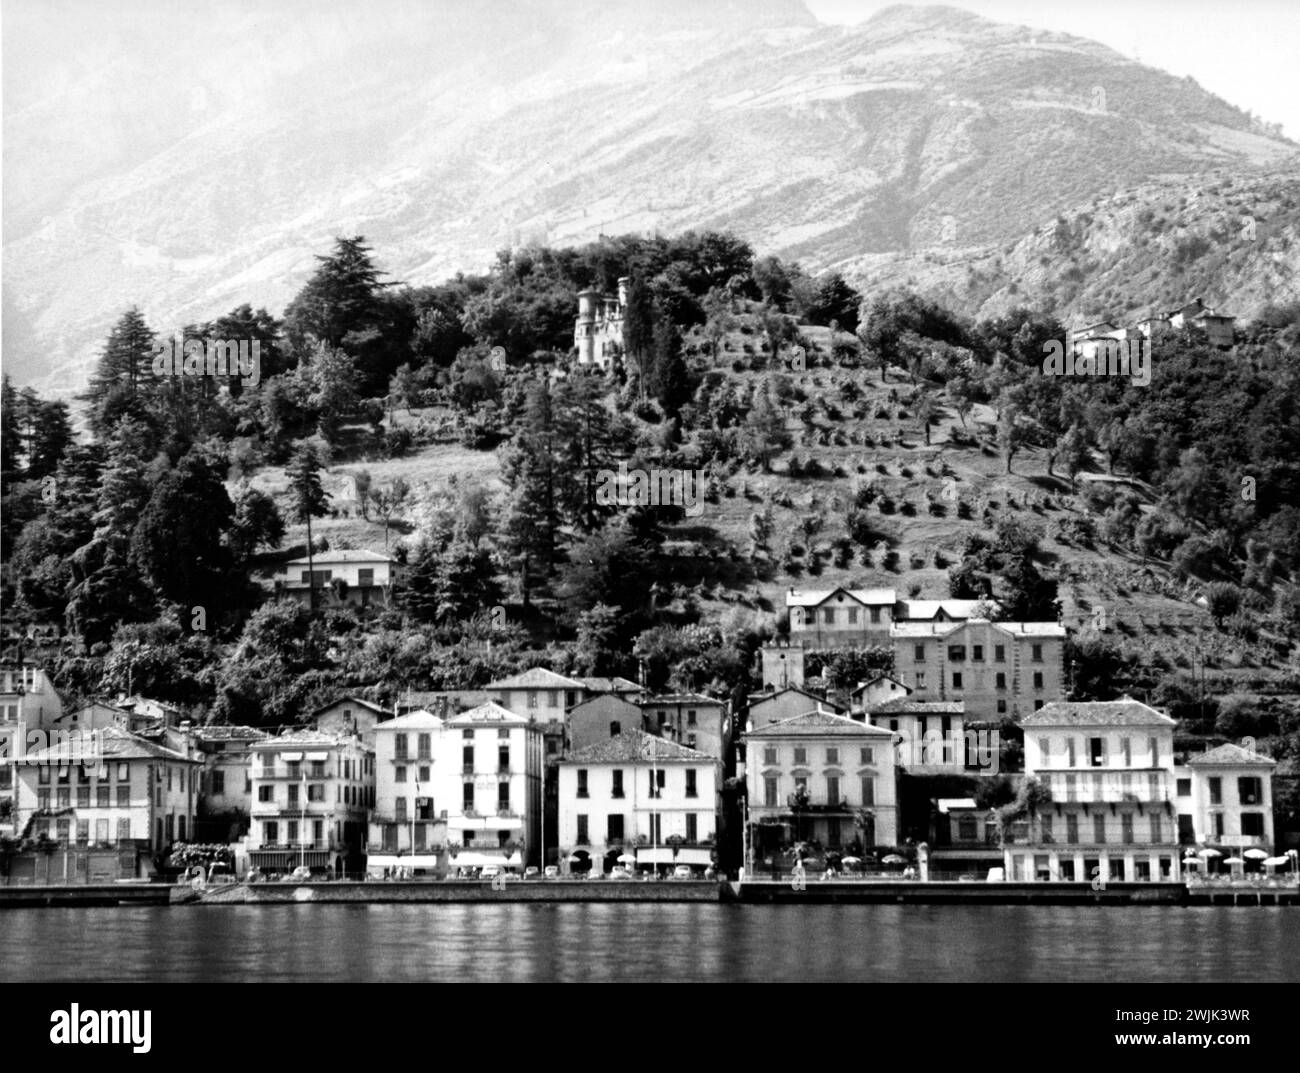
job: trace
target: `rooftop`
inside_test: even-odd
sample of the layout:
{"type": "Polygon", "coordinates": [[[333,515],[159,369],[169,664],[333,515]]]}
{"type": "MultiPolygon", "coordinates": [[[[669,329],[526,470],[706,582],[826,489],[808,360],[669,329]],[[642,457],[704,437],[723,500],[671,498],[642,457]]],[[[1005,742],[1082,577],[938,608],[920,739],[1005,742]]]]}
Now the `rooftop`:
{"type": "MultiPolygon", "coordinates": [[[[397,563],[396,557],[386,553],[367,550],[343,549],[329,549],[313,553],[311,560],[314,569],[326,563],[379,562],[397,563]]],[[[299,565],[306,566],[309,562],[307,556],[285,561],[282,565],[286,567],[299,565]]]]}
{"type": "Polygon", "coordinates": [[[668,739],[662,739],[638,729],[629,729],[602,741],[578,750],[565,763],[644,763],[670,761],[710,762],[717,758],[668,739]]]}
{"type": "Polygon", "coordinates": [[[879,738],[892,741],[892,732],[872,726],[832,713],[818,710],[775,722],[747,732],[745,738],[823,737],[834,736],[879,738]]]}
{"type": "Polygon", "coordinates": [[[1235,744],[1227,743],[1188,759],[1189,766],[1261,766],[1272,767],[1276,766],[1276,761],[1235,744]]]}
{"type": "MultiPolygon", "coordinates": [[[[99,755],[106,761],[123,761],[137,759],[159,759],[180,763],[199,763],[200,761],[130,733],[122,728],[113,726],[94,732],[98,741],[99,755]]],[[[47,761],[70,760],[74,763],[81,763],[87,747],[84,743],[72,741],[60,741],[48,747],[27,753],[24,759],[25,763],[37,763],[47,761]]],[[[95,757],[88,757],[93,767],[95,757]]]]}
{"type": "Polygon", "coordinates": [[[965,714],[965,701],[915,701],[904,697],[894,699],[873,707],[868,714],[965,714]]]}
{"type": "Polygon", "coordinates": [[[491,682],[487,686],[487,690],[514,689],[558,689],[575,690],[587,688],[583,681],[565,677],[543,667],[535,667],[513,676],[491,682]]]}
{"type": "Polygon", "coordinates": [[[971,619],[964,622],[925,622],[905,621],[893,623],[890,629],[890,638],[943,638],[970,625],[988,625],[1013,637],[1031,637],[1064,638],[1066,634],[1065,626],[1055,622],[1026,622],[992,621],[981,619],[971,619]]]}
{"type": "Polygon", "coordinates": [[[1130,698],[1114,701],[1068,702],[1063,701],[1051,702],[1020,720],[1021,727],[1070,726],[1132,726],[1153,727],[1176,726],[1176,721],[1153,707],[1130,698]]]}
{"type": "Polygon", "coordinates": [[[840,588],[828,590],[816,590],[800,591],[792,588],[787,591],[786,606],[817,606],[837,594],[843,594],[864,605],[893,605],[896,601],[896,590],[891,588],[881,589],[848,589],[840,588]]]}
{"type": "Polygon", "coordinates": [[[499,723],[507,723],[513,725],[529,725],[529,720],[516,714],[492,701],[489,701],[474,708],[454,716],[447,720],[447,726],[462,726],[467,724],[488,722],[499,723]]]}
{"type": "Polygon", "coordinates": [[[444,725],[444,720],[438,716],[424,709],[418,709],[377,724],[374,728],[376,732],[383,731],[398,731],[410,729],[427,730],[441,729],[444,725]]]}

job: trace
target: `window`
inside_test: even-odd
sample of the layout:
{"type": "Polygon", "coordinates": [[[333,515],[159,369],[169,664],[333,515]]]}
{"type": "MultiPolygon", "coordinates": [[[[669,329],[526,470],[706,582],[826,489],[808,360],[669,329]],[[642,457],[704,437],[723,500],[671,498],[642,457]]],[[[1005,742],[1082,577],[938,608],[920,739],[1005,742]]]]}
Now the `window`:
{"type": "Polygon", "coordinates": [[[620,814],[610,814],[607,818],[607,830],[606,843],[613,843],[623,840],[624,836],[624,816],[620,814]]]}
{"type": "Polygon", "coordinates": [[[860,764],[865,765],[869,765],[874,764],[874,747],[860,747],[860,764]]]}
{"type": "Polygon", "coordinates": [[[773,777],[766,777],[764,780],[764,798],[763,802],[765,807],[776,807],[778,803],[777,800],[777,794],[778,780],[773,777]]]}
{"type": "Polygon", "coordinates": [[[858,621],[858,610],[855,608],[849,608],[847,611],[847,620],[850,625],[856,625],[858,621]]]}
{"type": "Polygon", "coordinates": [[[1033,644],[1031,647],[1031,662],[1043,662],[1043,648],[1042,644],[1033,644]]]}
{"type": "Polygon", "coordinates": [[[995,672],[995,688],[999,690],[1006,690],[1006,677],[1005,672],[995,672]]]}
{"type": "Polygon", "coordinates": [[[498,783],[498,790],[497,809],[498,813],[507,813],[511,811],[511,807],[510,784],[508,780],[504,780],[498,783]]]}
{"type": "MultiPolygon", "coordinates": [[[[326,774],[325,767],[325,762],[322,760],[313,760],[311,763],[311,768],[309,773],[309,777],[314,778],[324,778],[326,774]]],[[[348,777],[351,777],[350,772],[348,777]]]]}
{"type": "Polygon", "coordinates": [[[287,828],[286,839],[289,844],[299,844],[299,824],[297,820],[287,821],[286,828],[287,828]]]}
{"type": "Polygon", "coordinates": [[[278,843],[279,833],[279,826],[278,821],[267,821],[263,823],[264,839],[264,843],[273,845],[278,843]]]}
{"type": "Polygon", "coordinates": [[[952,679],[952,684],[954,689],[963,689],[963,680],[961,672],[953,672],[952,679]]]}
{"type": "Polygon", "coordinates": [[[536,709],[538,706],[538,698],[536,690],[531,690],[527,692],[527,707],[530,709],[536,709]]]}
{"type": "Polygon", "coordinates": [[[1005,649],[1005,645],[994,645],[994,658],[995,662],[1006,662],[1005,649]]]}
{"type": "Polygon", "coordinates": [[[498,748],[498,770],[502,772],[508,772],[510,767],[510,751],[509,744],[498,748]]]}
{"type": "Polygon", "coordinates": [[[1258,805],[1263,803],[1262,780],[1256,777],[1239,777],[1238,782],[1238,790],[1239,802],[1244,805],[1258,805]]]}
{"type": "Polygon", "coordinates": [[[897,733],[899,730],[899,721],[896,717],[889,720],[889,728],[891,732],[897,733]]]}
{"type": "Polygon", "coordinates": [[[295,783],[288,786],[288,803],[289,807],[296,807],[299,803],[299,794],[300,786],[295,783]]]}
{"type": "Polygon", "coordinates": [[[464,729],[462,732],[462,739],[465,741],[473,741],[475,734],[474,729],[464,729]]]}
{"type": "Polygon", "coordinates": [[[58,787],[56,791],[57,798],[57,807],[61,809],[71,808],[71,792],[69,787],[58,787]]]}
{"type": "Polygon", "coordinates": [[[1055,841],[1053,834],[1053,815],[1049,813],[1043,813],[1040,818],[1041,841],[1044,843],[1051,843],[1055,841]]]}
{"type": "Polygon", "coordinates": [[[1132,844],[1134,841],[1134,835],[1133,814],[1125,812],[1121,816],[1121,840],[1123,844],[1132,844]]]}
{"type": "Polygon", "coordinates": [[[835,805],[839,803],[841,799],[840,794],[840,781],[838,777],[830,776],[826,778],[827,792],[827,805],[835,805]]]}
{"type": "Polygon", "coordinates": [[[1066,815],[1066,840],[1068,844],[1078,844],[1079,840],[1079,818],[1077,814],[1071,813],[1066,815]]]}
{"type": "Polygon", "coordinates": [[[289,761],[287,767],[288,776],[294,779],[298,779],[301,775],[301,761],[289,761]]]}
{"type": "Polygon", "coordinates": [[[972,649],[972,662],[984,662],[984,653],[982,645],[974,645],[972,649]]]}
{"type": "Polygon", "coordinates": [[[834,624],[834,608],[828,608],[824,610],[824,621],[826,625],[830,625],[834,624]]]}
{"type": "Polygon", "coordinates": [[[128,784],[121,784],[116,787],[116,797],[117,807],[129,807],[130,803],[130,788],[128,784]]]}
{"type": "Polygon", "coordinates": [[[96,788],[96,808],[106,808],[110,806],[110,786],[104,783],[100,783],[96,788]]]}
{"type": "Polygon", "coordinates": [[[1094,841],[1099,844],[1104,844],[1106,841],[1106,824],[1104,815],[1098,814],[1094,816],[1094,841]]]}
{"type": "Polygon", "coordinates": [[[395,799],[395,820],[400,823],[406,821],[408,817],[407,798],[400,796],[395,799]]]}
{"type": "Polygon", "coordinates": [[[1221,838],[1225,832],[1225,819],[1223,813],[1217,813],[1213,816],[1214,824],[1214,832],[1216,838],[1221,838]]]}
{"type": "Polygon", "coordinates": [[[686,824],[686,832],[685,837],[687,842],[694,842],[698,841],[698,818],[696,814],[692,813],[687,813],[685,818],[686,824]]]}
{"type": "Polygon", "coordinates": [[[558,741],[553,737],[549,737],[546,742],[546,749],[547,755],[558,755],[558,741]]]}
{"type": "Polygon", "coordinates": [[[978,839],[977,822],[973,815],[965,814],[958,817],[957,824],[957,838],[959,842],[974,842],[978,839]]]}
{"type": "Polygon", "coordinates": [[[611,797],[619,799],[624,798],[624,772],[620,769],[616,769],[612,771],[612,780],[611,797]]]}
{"type": "Polygon", "coordinates": [[[966,655],[966,650],[965,646],[959,645],[950,645],[948,648],[948,662],[961,662],[965,661],[966,655]]]}
{"type": "Polygon", "coordinates": [[[308,787],[308,793],[307,798],[309,802],[319,802],[323,803],[325,800],[325,784],[310,784],[308,787]]]}
{"type": "Polygon", "coordinates": [[[90,830],[89,820],[83,820],[79,819],[77,822],[76,833],[76,842],[83,844],[89,842],[90,830]]]}
{"type": "Polygon", "coordinates": [[[874,791],[875,781],[874,777],[863,777],[861,780],[862,806],[871,806],[875,804],[875,796],[874,791]]]}
{"type": "Polygon", "coordinates": [[[463,772],[470,773],[474,772],[475,758],[474,749],[473,745],[463,746],[462,753],[463,772]]]}
{"type": "Polygon", "coordinates": [[[427,765],[418,767],[417,781],[427,786],[431,780],[431,767],[427,765]]]}
{"type": "Polygon", "coordinates": [[[618,721],[610,721],[609,730],[610,737],[615,737],[621,733],[621,723],[618,721]]]}
{"type": "MultiPolygon", "coordinates": [[[[262,766],[264,774],[268,774],[272,772],[274,768],[274,754],[268,752],[261,755],[262,766]]],[[[120,772],[121,765],[119,765],[119,777],[121,777],[120,772]]]]}
{"type": "Polygon", "coordinates": [[[1163,842],[1162,818],[1159,814],[1153,812],[1150,816],[1150,825],[1151,841],[1155,843],[1163,842]]]}
{"type": "Polygon", "coordinates": [[[117,828],[117,838],[119,842],[131,839],[130,828],[130,818],[118,819],[117,828]]]}
{"type": "Polygon", "coordinates": [[[89,808],[90,804],[90,785],[78,785],[76,789],[76,799],[78,808],[89,808]]]}
{"type": "Polygon", "coordinates": [[[807,752],[805,747],[797,745],[794,749],[794,763],[797,765],[805,765],[807,762],[807,752]]]}
{"type": "Polygon", "coordinates": [[[362,588],[372,587],[374,584],[374,568],[358,568],[358,586],[362,588]]]}
{"type": "Polygon", "coordinates": [[[587,814],[578,814],[576,818],[577,820],[577,843],[582,844],[590,844],[588,824],[589,818],[587,814]]]}
{"type": "MultiPolygon", "coordinates": [[[[565,692],[565,707],[568,708],[575,706],[576,702],[576,691],[570,690],[565,692]]],[[[551,706],[554,706],[553,700],[551,706]]]]}
{"type": "Polygon", "coordinates": [[[463,785],[462,810],[467,813],[473,812],[475,803],[474,790],[474,784],[466,781],[463,785]]]}
{"type": "Polygon", "coordinates": [[[878,624],[881,620],[881,612],[879,607],[871,607],[869,610],[870,620],[872,624],[878,624]]]}
{"type": "Polygon", "coordinates": [[[697,726],[697,711],[694,709],[688,709],[687,714],[687,726],[697,726]]]}
{"type": "Polygon", "coordinates": [[[1123,764],[1126,768],[1132,766],[1132,760],[1131,739],[1127,737],[1121,738],[1121,749],[1123,760],[1123,764]]]}
{"type": "Polygon", "coordinates": [[[1265,833],[1263,813],[1243,812],[1241,816],[1241,833],[1245,836],[1263,838],[1265,833]]]}
{"type": "Polygon", "coordinates": [[[1105,739],[1095,737],[1088,739],[1089,751],[1089,762],[1090,766],[1097,767],[1103,766],[1105,762],[1105,739]]]}
{"type": "Polygon", "coordinates": [[[419,759],[430,759],[431,755],[431,735],[428,733],[420,733],[417,737],[417,750],[419,759]]]}
{"type": "Polygon", "coordinates": [[[839,752],[838,748],[828,747],[826,751],[826,763],[829,765],[837,765],[839,762],[839,752]]]}
{"type": "Polygon", "coordinates": [[[576,796],[579,798],[586,798],[589,796],[588,783],[588,769],[577,769],[577,785],[576,796]]]}
{"type": "Polygon", "coordinates": [[[661,769],[652,769],[648,772],[649,780],[649,793],[651,798],[657,798],[662,796],[666,781],[666,771],[661,769]]]}
{"type": "Polygon", "coordinates": [[[1046,737],[1042,737],[1038,739],[1038,745],[1040,758],[1044,763],[1048,760],[1050,753],[1050,739],[1046,737]]]}
{"type": "Polygon", "coordinates": [[[394,781],[397,783],[407,783],[407,767],[403,766],[398,766],[395,770],[394,781]]]}
{"type": "Polygon", "coordinates": [[[404,760],[408,757],[408,735],[404,733],[397,733],[394,737],[394,753],[396,758],[404,760]]]}
{"type": "Polygon", "coordinates": [[[925,658],[925,646],[922,644],[914,644],[914,662],[924,662],[925,658]]]}
{"type": "Polygon", "coordinates": [[[685,773],[686,777],[686,785],[685,796],[689,798],[693,798],[698,796],[697,787],[697,773],[695,769],[687,769],[685,773]]]}
{"type": "Polygon", "coordinates": [[[211,793],[217,795],[224,794],[225,790],[225,773],[219,770],[211,772],[210,781],[211,793]]]}
{"type": "Polygon", "coordinates": [[[1042,690],[1044,686],[1044,681],[1043,672],[1033,672],[1033,688],[1036,690],[1042,690]]]}
{"type": "Polygon", "coordinates": [[[1210,804],[1222,804],[1222,779],[1219,777],[1211,777],[1208,781],[1209,785],[1210,799],[1210,804]]]}
{"type": "Polygon", "coordinates": [[[915,687],[919,690],[924,690],[926,687],[925,672],[917,671],[919,672],[915,672],[915,687]]]}

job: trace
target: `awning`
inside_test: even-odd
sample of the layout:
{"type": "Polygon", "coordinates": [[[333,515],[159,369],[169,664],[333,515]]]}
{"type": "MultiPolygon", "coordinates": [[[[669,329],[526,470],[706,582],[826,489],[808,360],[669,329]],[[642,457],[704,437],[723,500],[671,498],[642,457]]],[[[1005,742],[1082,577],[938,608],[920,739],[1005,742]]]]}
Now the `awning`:
{"type": "Polygon", "coordinates": [[[384,855],[370,854],[367,859],[367,867],[369,871],[381,870],[385,868],[401,867],[415,869],[435,869],[439,867],[439,858],[435,855],[404,855],[400,856],[388,854],[384,855]]]}
{"type": "Polygon", "coordinates": [[[309,761],[324,761],[328,759],[329,755],[328,751],[314,751],[305,753],[305,759],[309,761]]]}
{"type": "Polygon", "coordinates": [[[449,867],[453,868],[468,867],[482,867],[490,865],[495,865],[509,867],[520,867],[522,863],[520,856],[517,852],[508,854],[504,853],[496,854],[484,852],[463,852],[449,859],[449,867]]]}
{"type": "Polygon", "coordinates": [[[637,848],[637,865],[668,864],[676,863],[672,848],[664,846],[656,848],[637,848]]]}
{"type": "Polygon", "coordinates": [[[284,752],[279,755],[281,759],[286,762],[296,762],[301,760],[304,755],[300,752],[284,752]]]}
{"type": "Polygon", "coordinates": [[[712,864],[712,851],[706,848],[681,848],[675,862],[682,864],[706,866],[712,864]]]}

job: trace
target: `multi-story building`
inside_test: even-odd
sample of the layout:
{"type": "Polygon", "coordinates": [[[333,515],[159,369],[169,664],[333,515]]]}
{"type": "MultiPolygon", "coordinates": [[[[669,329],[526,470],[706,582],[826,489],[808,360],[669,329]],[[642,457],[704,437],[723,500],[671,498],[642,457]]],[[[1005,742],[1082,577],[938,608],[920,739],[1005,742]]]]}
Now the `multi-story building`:
{"type": "Polygon", "coordinates": [[[414,711],[375,725],[373,732],[375,755],[375,807],[370,817],[367,868],[371,874],[382,873],[385,868],[408,868],[416,875],[442,874],[445,862],[440,855],[445,850],[447,817],[463,773],[459,764],[449,771],[450,753],[444,747],[445,720],[427,711],[414,711]]]}
{"type": "Polygon", "coordinates": [[[965,731],[965,706],[963,701],[917,701],[906,696],[874,706],[866,712],[867,719],[872,725],[891,731],[895,745],[897,762],[912,775],[938,775],[980,770],[987,774],[996,774],[999,762],[998,737],[994,731],[965,731]]]}
{"type": "Polygon", "coordinates": [[[1174,780],[1173,718],[1143,703],[1127,698],[1115,702],[1052,702],[1023,718],[1026,779],[1034,778],[1049,791],[1052,799],[1010,826],[1005,849],[1006,878],[1016,881],[1052,880],[1075,881],[1178,881],[1180,868],[1174,780]]]}
{"type": "Polygon", "coordinates": [[[447,719],[443,740],[443,770],[456,773],[452,779],[455,789],[447,804],[448,868],[455,870],[495,865],[516,869],[542,861],[541,829],[543,757],[541,729],[536,722],[491,702],[447,719]]]}
{"type": "Polygon", "coordinates": [[[607,693],[594,696],[573,707],[568,714],[570,749],[579,750],[600,743],[625,731],[645,729],[645,717],[641,708],[622,697],[607,693]]]}
{"type": "Polygon", "coordinates": [[[0,662],[0,725],[14,726],[21,725],[28,730],[44,728],[53,724],[63,712],[62,702],[45,672],[35,663],[25,660],[0,662]]]}
{"type": "Polygon", "coordinates": [[[896,622],[890,631],[894,657],[894,677],[912,689],[912,701],[963,700],[967,719],[996,720],[1002,717],[1019,718],[1064,694],[1064,660],[1065,626],[1046,622],[1009,622],[976,619],[955,623],[896,622]]]}
{"type": "Polygon", "coordinates": [[[1274,844],[1272,777],[1277,762],[1236,744],[1228,743],[1191,757],[1185,765],[1174,769],[1180,841],[1185,845],[1195,844],[1210,848],[1225,847],[1235,851],[1253,848],[1271,852],[1274,844]]]}
{"type": "Polygon", "coordinates": [[[755,860],[760,861],[799,842],[818,842],[827,850],[842,850],[856,840],[862,848],[897,844],[898,833],[895,758],[891,732],[842,716],[819,710],[751,728],[745,735],[750,857],[746,868],[752,871],[755,860]]]}
{"type": "MultiPolygon", "coordinates": [[[[198,799],[197,772],[200,766],[190,743],[180,752],[141,738],[113,725],[24,754],[16,768],[18,832],[34,839],[44,835],[72,849],[106,849],[116,851],[115,872],[142,876],[153,870],[153,858],[168,851],[173,843],[192,840],[198,799]]],[[[79,856],[78,867],[87,859],[79,856]]]]}
{"type": "Polygon", "coordinates": [[[623,323],[628,299],[629,277],[620,277],[617,282],[617,295],[610,295],[595,289],[582,290],[578,296],[579,307],[574,329],[574,344],[578,364],[608,371],[624,352],[623,323]]]}
{"type": "MultiPolygon", "coordinates": [[[[194,742],[201,760],[198,807],[195,825],[197,830],[196,841],[213,843],[234,842],[248,832],[251,817],[252,789],[250,762],[252,744],[268,737],[266,732],[255,727],[232,725],[208,725],[193,730],[194,742]]],[[[177,734],[170,731],[166,737],[170,744],[177,734]]]]}
{"type": "Polygon", "coordinates": [[[316,601],[322,606],[330,602],[349,603],[363,606],[375,603],[386,603],[400,568],[395,558],[386,553],[367,550],[340,549],[323,551],[312,556],[310,562],[306,556],[284,562],[272,580],[276,591],[294,598],[303,604],[310,603],[312,587],[316,588],[316,601]]]}
{"type": "Polygon", "coordinates": [[[790,687],[773,691],[750,695],[747,720],[752,729],[785,720],[812,710],[825,708],[838,714],[847,714],[845,709],[800,688],[790,687]]]}
{"type": "Polygon", "coordinates": [[[891,626],[897,622],[920,622],[943,624],[964,621],[976,613],[981,601],[958,599],[930,600],[899,600],[895,589],[844,589],[799,591],[791,587],[786,593],[791,645],[807,648],[857,647],[889,644],[891,626]]]}
{"type": "Polygon", "coordinates": [[[390,712],[380,705],[362,698],[347,696],[319,708],[311,713],[310,724],[318,730],[327,733],[346,736],[356,734],[368,745],[374,745],[373,730],[376,725],[391,718],[396,713],[390,712]]]}
{"type": "Polygon", "coordinates": [[[610,872],[621,856],[635,857],[635,866],[661,871],[683,864],[701,871],[713,862],[717,826],[718,758],[635,728],[629,728],[603,741],[587,746],[559,765],[560,844],[565,857],[577,857],[573,870],[586,871],[586,864],[598,874],[610,872]]]}
{"type": "Polygon", "coordinates": [[[646,717],[645,729],[662,737],[669,737],[680,743],[721,760],[725,755],[728,735],[725,702],[702,694],[692,693],[650,695],[639,700],[639,707],[646,717]]]}
{"type": "Polygon", "coordinates": [[[301,866],[338,875],[361,871],[368,810],[374,806],[375,775],[373,750],[358,736],[303,729],[250,743],[251,819],[248,846],[251,868],[270,873],[284,873],[301,866]]]}

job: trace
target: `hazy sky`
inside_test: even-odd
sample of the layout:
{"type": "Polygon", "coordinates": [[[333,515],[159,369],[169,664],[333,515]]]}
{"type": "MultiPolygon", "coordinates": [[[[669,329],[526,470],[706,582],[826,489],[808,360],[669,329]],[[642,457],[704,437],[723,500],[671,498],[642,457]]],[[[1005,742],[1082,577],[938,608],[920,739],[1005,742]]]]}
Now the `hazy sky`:
{"type": "MultiPolygon", "coordinates": [[[[1179,76],[1191,75],[1203,88],[1270,122],[1282,122],[1285,136],[1300,142],[1300,0],[1031,0],[955,0],[947,6],[962,8],[998,21],[1065,32],[1104,43],[1124,55],[1179,76]]],[[[809,8],[823,22],[853,24],[864,20],[879,10],[893,5],[897,0],[804,0],[809,8]]]]}

